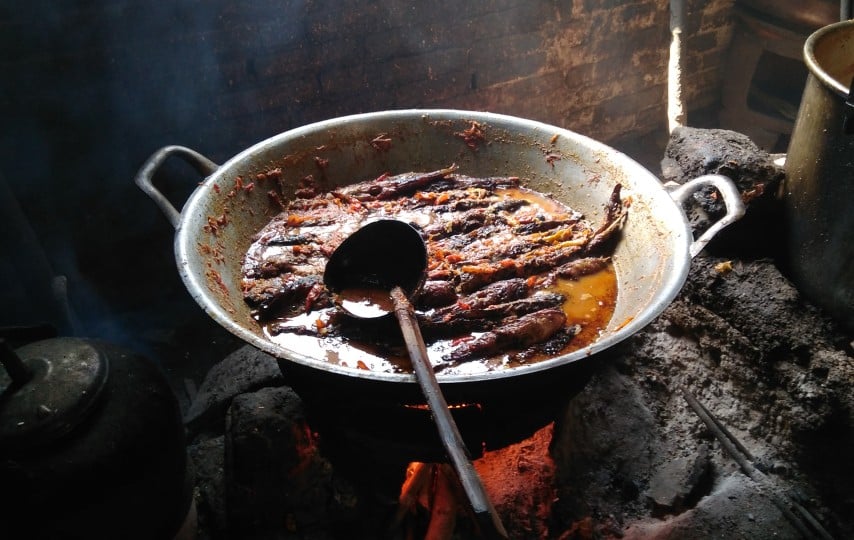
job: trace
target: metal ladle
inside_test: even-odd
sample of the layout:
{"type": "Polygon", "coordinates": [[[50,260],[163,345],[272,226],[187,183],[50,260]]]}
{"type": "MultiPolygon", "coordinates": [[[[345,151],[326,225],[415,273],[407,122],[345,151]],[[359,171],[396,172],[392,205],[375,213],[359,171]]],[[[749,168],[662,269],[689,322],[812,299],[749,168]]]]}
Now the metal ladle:
{"type": "Polygon", "coordinates": [[[487,538],[509,538],[471,462],[469,453],[449,409],[434,372],[409,298],[417,292],[424,280],[427,266],[427,249],[419,232],[407,223],[393,219],[381,219],[367,224],[345,239],[331,255],[324,272],[324,283],[331,292],[337,295],[336,303],[347,313],[358,318],[378,318],[394,312],[400,326],[417,380],[431,412],[445,450],[459,478],[482,533],[487,538]]]}

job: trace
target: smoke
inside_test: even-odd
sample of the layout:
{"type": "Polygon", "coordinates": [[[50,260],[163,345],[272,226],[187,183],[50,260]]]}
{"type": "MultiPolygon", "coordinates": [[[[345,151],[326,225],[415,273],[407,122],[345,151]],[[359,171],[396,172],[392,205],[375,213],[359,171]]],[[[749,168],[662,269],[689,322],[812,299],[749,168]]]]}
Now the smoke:
{"type": "MultiPolygon", "coordinates": [[[[116,319],[118,313],[142,314],[159,309],[165,326],[185,310],[197,309],[179,281],[172,253],[172,230],[157,208],[133,184],[134,175],[148,156],[163,145],[184,144],[220,163],[249,145],[296,126],[334,116],[370,110],[431,105],[430,99],[446,99],[469,91],[475,76],[465,70],[470,57],[456,36],[476,31],[424,4],[408,5],[402,2],[346,2],[341,4],[311,1],[209,2],[190,1],[97,3],[78,0],[59,2],[37,1],[0,6],[0,63],[4,75],[0,82],[0,111],[6,128],[0,131],[0,170],[57,275],[67,276],[69,293],[84,327],[109,337],[135,334],[135,328],[116,319]]],[[[169,162],[155,180],[179,209],[200,178],[185,165],[169,162]]]]}
{"type": "MultiPolygon", "coordinates": [[[[251,61],[295,32],[281,27],[255,33],[249,20],[236,20],[241,8],[219,3],[182,2],[97,3],[80,1],[56,3],[39,1],[0,8],[4,31],[0,36],[4,77],[0,81],[0,107],[5,129],[0,132],[0,171],[9,187],[4,198],[20,203],[22,214],[47,255],[53,273],[68,276],[69,294],[86,328],[120,339],[134,330],[121,328],[115,313],[144,310],[150,304],[174,302],[182,292],[171,254],[171,229],[155,207],[134,186],[133,177],[144,160],[159,147],[177,143],[194,147],[220,161],[238,150],[242,140],[258,136],[259,125],[240,125],[221,115],[223,96],[239,92],[240,109],[258,110],[247,69],[251,61]]],[[[162,182],[178,207],[200,179],[171,163],[164,171],[162,182]]],[[[26,255],[12,243],[3,242],[4,257],[16,259],[14,268],[27,268],[26,255]]],[[[265,9],[299,10],[299,1],[284,7],[270,1],[265,9]]],[[[257,8],[251,16],[264,18],[264,9],[257,8]]]]}

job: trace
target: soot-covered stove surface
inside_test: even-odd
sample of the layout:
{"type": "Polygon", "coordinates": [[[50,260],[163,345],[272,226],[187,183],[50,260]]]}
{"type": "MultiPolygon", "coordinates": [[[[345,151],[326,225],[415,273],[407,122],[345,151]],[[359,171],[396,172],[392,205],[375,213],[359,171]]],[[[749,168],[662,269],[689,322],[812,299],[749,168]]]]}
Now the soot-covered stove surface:
{"type": "MultiPolygon", "coordinates": [[[[673,133],[663,163],[664,179],[679,182],[706,172],[732,176],[748,202],[748,213],[693,261],[688,281],[675,301],[649,326],[600,359],[581,387],[568,392],[551,417],[522,441],[478,453],[475,464],[511,538],[762,538],[843,537],[854,528],[854,497],[848,481],[854,476],[854,421],[854,367],[851,338],[801,296],[778,262],[778,225],[773,192],[783,173],[768,156],[736,133],[685,128],[673,133]]],[[[191,435],[189,452],[194,464],[200,538],[403,538],[424,533],[431,522],[431,510],[448,512],[436,489],[414,492],[401,519],[400,490],[406,478],[407,457],[370,459],[339,437],[311,425],[312,410],[291,387],[273,358],[244,345],[213,366],[187,401],[186,421],[191,435]]],[[[716,212],[714,196],[700,197],[690,214],[697,227],[716,212]]],[[[449,538],[478,538],[464,511],[460,510],[449,538]]],[[[508,395],[507,400],[519,400],[518,415],[525,415],[524,395],[508,395]]]]}

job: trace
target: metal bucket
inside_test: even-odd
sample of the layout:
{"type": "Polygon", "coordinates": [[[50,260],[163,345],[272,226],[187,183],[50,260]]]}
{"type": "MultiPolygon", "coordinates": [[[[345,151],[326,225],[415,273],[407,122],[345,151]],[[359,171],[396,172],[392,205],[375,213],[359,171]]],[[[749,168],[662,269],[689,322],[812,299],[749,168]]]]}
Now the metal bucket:
{"type": "Polygon", "coordinates": [[[854,212],[850,209],[854,195],[854,102],[849,96],[849,89],[854,73],[854,21],[845,21],[821,28],[808,38],[804,47],[804,57],[809,73],[787,154],[783,198],[787,220],[789,261],[793,279],[807,298],[824,308],[846,328],[854,330],[854,212]]]}

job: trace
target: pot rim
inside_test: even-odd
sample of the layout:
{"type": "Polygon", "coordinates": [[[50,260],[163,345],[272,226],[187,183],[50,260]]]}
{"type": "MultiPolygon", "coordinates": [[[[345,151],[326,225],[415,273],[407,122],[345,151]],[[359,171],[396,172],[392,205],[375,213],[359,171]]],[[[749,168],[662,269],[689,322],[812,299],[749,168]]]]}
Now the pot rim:
{"type": "Polygon", "coordinates": [[[829,75],[825,68],[820,64],[816,54],[816,49],[821,41],[829,37],[830,35],[850,29],[851,30],[849,39],[854,39],[854,19],[838,22],[822,27],[809,36],[804,43],[803,56],[805,62],[811,74],[820,80],[823,84],[843,98],[847,98],[850,92],[849,87],[829,75]]]}
{"type": "MultiPolygon", "coordinates": [[[[545,134],[557,134],[577,142],[598,155],[606,156],[616,167],[632,170],[633,181],[661,192],[673,206],[677,205],[655,175],[628,156],[605,144],[567,129],[533,120],[502,114],[452,109],[402,109],[356,114],[329,119],[291,129],[254,144],[228,160],[202,182],[184,205],[175,233],[174,246],[179,272],[189,292],[206,313],[233,334],[274,357],[324,371],[370,381],[417,384],[414,373],[373,372],[322,361],[294,350],[286,350],[272,341],[257,335],[238,322],[213,296],[202,279],[191,271],[191,250],[196,249],[198,231],[187,225],[187,220],[208,197],[216,182],[229,177],[237,165],[266,150],[277,147],[285,141],[299,139],[311,133],[356,124],[379,117],[397,121],[410,119],[455,120],[472,120],[494,124],[521,123],[545,134]]],[[[678,226],[673,226],[674,240],[673,266],[661,279],[661,285],[649,302],[632,317],[596,341],[581,349],[536,363],[473,374],[436,374],[441,385],[500,380],[543,372],[588,358],[625,340],[645,327],[674,300],[687,278],[691,259],[689,248],[693,238],[687,219],[680,208],[675,208],[682,219],[678,226]]]]}

